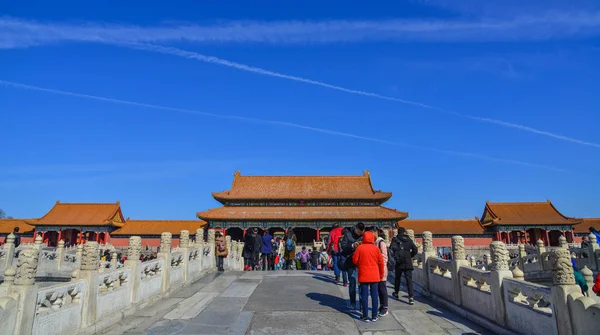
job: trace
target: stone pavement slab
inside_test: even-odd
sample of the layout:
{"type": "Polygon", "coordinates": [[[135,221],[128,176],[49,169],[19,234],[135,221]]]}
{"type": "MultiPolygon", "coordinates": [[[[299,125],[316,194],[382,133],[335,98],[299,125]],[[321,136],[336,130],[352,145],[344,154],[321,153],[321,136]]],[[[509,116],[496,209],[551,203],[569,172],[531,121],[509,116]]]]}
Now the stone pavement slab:
{"type": "Polygon", "coordinates": [[[348,315],[337,312],[312,312],[285,311],[281,312],[267,312],[255,313],[248,335],[305,335],[309,334],[330,335],[337,335],[341,334],[348,335],[359,335],[360,333],[355,326],[354,322],[348,315]]]}
{"type": "Polygon", "coordinates": [[[453,334],[493,334],[485,329],[435,304],[427,298],[417,295],[415,305],[408,305],[405,292],[398,300],[391,297],[392,288],[388,286],[390,314],[371,324],[359,320],[359,312],[348,313],[348,288],[332,281],[331,273],[292,271],[274,271],[270,272],[228,272],[204,277],[191,285],[173,293],[153,306],[149,306],[122,321],[116,326],[106,330],[105,334],[175,334],[179,335],[198,334],[226,335],[329,334],[356,335],[453,334]]]}
{"type": "Polygon", "coordinates": [[[190,319],[196,317],[212,300],[218,296],[218,293],[214,292],[198,292],[191,297],[184,300],[176,307],[163,317],[166,319],[172,320],[177,319],[190,319]]]}

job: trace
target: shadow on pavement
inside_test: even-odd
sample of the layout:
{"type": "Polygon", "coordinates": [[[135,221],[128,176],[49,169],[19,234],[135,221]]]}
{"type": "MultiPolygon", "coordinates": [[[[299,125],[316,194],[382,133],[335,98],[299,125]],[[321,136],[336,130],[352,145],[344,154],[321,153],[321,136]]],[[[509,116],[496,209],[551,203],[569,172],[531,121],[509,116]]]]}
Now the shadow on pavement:
{"type": "MultiPolygon", "coordinates": [[[[479,332],[479,327],[469,322],[464,322],[466,321],[462,318],[452,313],[445,313],[437,311],[427,311],[426,313],[428,314],[437,316],[452,322],[466,326],[470,328],[474,327],[478,327],[477,328],[479,332]]],[[[465,332],[461,334],[464,335],[478,335],[483,333],[468,332],[465,332]]],[[[482,332],[485,332],[485,329],[481,329],[482,332]]]]}
{"type": "Polygon", "coordinates": [[[346,312],[347,308],[347,304],[345,300],[340,297],[327,294],[319,293],[307,293],[306,296],[311,299],[318,302],[322,306],[329,307],[336,310],[340,312],[346,312]]]}
{"type": "Polygon", "coordinates": [[[330,283],[337,284],[337,283],[331,275],[323,274],[319,274],[313,273],[313,278],[324,282],[330,283]]]}

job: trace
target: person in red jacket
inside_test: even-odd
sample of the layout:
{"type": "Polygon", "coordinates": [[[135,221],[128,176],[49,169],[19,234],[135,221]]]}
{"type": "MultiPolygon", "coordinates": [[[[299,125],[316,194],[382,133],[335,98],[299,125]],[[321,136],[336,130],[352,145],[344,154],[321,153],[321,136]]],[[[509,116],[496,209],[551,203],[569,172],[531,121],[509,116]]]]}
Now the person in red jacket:
{"type": "Polygon", "coordinates": [[[592,291],[598,296],[600,296],[600,275],[599,273],[596,277],[594,286],[592,287],[592,291]]]}
{"type": "Polygon", "coordinates": [[[360,291],[362,303],[362,320],[366,322],[370,321],[374,322],[378,320],[378,309],[379,305],[378,298],[378,291],[379,283],[384,276],[384,262],[381,252],[378,247],[374,245],[374,236],[372,232],[368,231],[363,234],[361,245],[357,247],[352,258],[353,263],[358,266],[358,281],[360,284],[360,291]],[[370,291],[372,302],[372,318],[368,319],[368,297],[370,291]]]}
{"type": "Polygon", "coordinates": [[[334,223],[332,229],[329,234],[327,249],[328,253],[332,255],[334,276],[336,282],[339,282],[340,278],[340,274],[342,274],[343,280],[343,285],[347,287],[348,283],[347,272],[345,271],[342,272],[339,267],[340,263],[341,256],[339,248],[339,240],[342,236],[343,229],[341,228],[339,223],[334,223]]]}

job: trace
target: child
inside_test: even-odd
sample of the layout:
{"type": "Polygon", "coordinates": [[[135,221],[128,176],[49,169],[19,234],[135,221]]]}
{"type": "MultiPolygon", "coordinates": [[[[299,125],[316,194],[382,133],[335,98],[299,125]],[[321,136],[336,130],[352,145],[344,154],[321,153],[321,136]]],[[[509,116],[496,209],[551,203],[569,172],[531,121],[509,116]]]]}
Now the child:
{"type": "Polygon", "coordinates": [[[360,290],[362,306],[362,320],[366,322],[374,322],[378,320],[379,307],[378,294],[379,284],[384,275],[384,262],[381,252],[378,247],[374,245],[374,236],[372,232],[366,231],[363,235],[361,244],[356,249],[352,257],[352,262],[358,266],[358,281],[360,284],[360,290]],[[370,292],[372,300],[372,319],[368,318],[368,296],[370,292]]]}
{"type": "Polygon", "coordinates": [[[300,257],[299,257],[302,271],[303,270],[308,270],[308,263],[310,258],[310,254],[307,250],[303,245],[302,250],[300,253],[300,257]]]}

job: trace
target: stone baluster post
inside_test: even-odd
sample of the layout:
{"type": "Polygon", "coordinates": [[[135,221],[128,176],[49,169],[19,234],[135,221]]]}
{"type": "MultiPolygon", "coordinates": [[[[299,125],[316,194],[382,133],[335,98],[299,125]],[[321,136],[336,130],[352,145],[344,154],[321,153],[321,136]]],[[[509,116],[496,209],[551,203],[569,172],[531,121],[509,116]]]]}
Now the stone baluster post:
{"type": "Polygon", "coordinates": [[[500,241],[493,241],[490,245],[490,254],[491,258],[490,271],[490,281],[492,300],[495,306],[493,319],[500,325],[505,326],[506,324],[506,317],[503,289],[503,278],[512,278],[513,276],[509,268],[508,262],[510,258],[509,253],[504,243],[500,241]]]}
{"type": "Polygon", "coordinates": [[[466,252],[464,244],[464,237],[456,235],[452,237],[452,255],[453,255],[451,263],[452,273],[452,279],[453,291],[454,303],[459,306],[462,305],[462,301],[461,292],[462,281],[459,272],[461,267],[468,267],[469,263],[466,259],[466,252]]]}
{"type": "Polygon", "coordinates": [[[14,284],[14,283],[16,272],[15,268],[11,266],[4,271],[4,280],[0,286],[0,297],[4,297],[10,294],[11,288],[14,284]]]}
{"type": "Polygon", "coordinates": [[[588,250],[588,258],[589,268],[592,270],[600,271],[600,265],[595,253],[596,250],[600,249],[600,247],[597,242],[596,236],[592,233],[590,233],[588,237],[589,241],[588,250]]]}
{"type": "Polygon", "coordinates": [[[518,244],[518,253],[520,258],[523,258],[527,256],[527,254],[525,249],[525,245],[521,244],[518,244]]]}
{"type": "Polygon", "coordinates": [[[21,251],[17,260],[17,267],[15,272],[14,283],[10,289],[11,293],[19,295],[17,317],[15,330],[15,334],[28,335],[32,333],[34,319],[36,313],[38,288],[35,284],[36,278],[35,278],[39,261],[39,250],[35,248],[29,248],[21,251]]]}
{"type": "Polygon", "coordinates": [[[83,244],[79,244],[80,245],[77,245],[76,256],[76,260],[75,262],[77,263],[77,267],[78,269],[81,263],[81,260],[83,252],[83,244]]]}
{"type": "Polygon", "coordinates": [[[472,267],[476,267],[477,263],[476,265],[476,257],[474,256],[470,256],[470,266],[472,267]]]}
{"type": "Polygon", "coordinates": [[[588,287],[588,296],[592,296],[596,294],[592,291],[592,287],[594,286],[594,275],[592,271],[585,265],[581,270],[581,272],[585,279],[588,287]]]}
{"type": "Polygon", "coordinates": [[[423,241],[422,245],[423,251],[422,251],[423,277],[424,283],[421,283],[427,296],[429,293],[429,281],[430,271],[428,258],[436,258],[437,254],[434,246],[432,240],[432,233],[428,231],[424,231],[422,235],[422,241],[423,241]]]}
{"type": "Polygon", "coordinates": [[[57,263],[58,271],[60,271],[61,270],[64,259],[65,249],[65,244],[64,240],[60,240],[58,243],[57,250],[57,256],[58,258],[57,263]]]}
{"type": "Polygon", "coordinates": [[[216,267],[215,250],[215,242],[216,234],[215,236],[216,231],[213,229],[209,229],[208,233],[208,237],[209,257],[210,265],[209,269],[213,269],[216,267]]]}
{"type": "Polygon", "coordinates": [[[142,241],[141,237],[137,236],[130,236],[127,251],[127,258],[124,263],[124,267],[131,269],[130,296],[131,302],[135,303],[140,300],[140,291],[139,291],[141,283],[141,264],[140,257],[142,249],[142,241]]]}
{"type": "Polygon", "coordinates": [[[567,300],[569,294],[574,293],[581,293],[581,290],[575,281],[574,272],[571,261],[570,252],[561,248],[553,250],[550,257],[553,266],[553,285],[551,289],[553,311],[557,324],[558,334],[565,335],[573,335],[573,330],[567,300]]]}
{"type": "Polygon", "coordinates": [[[42,239],[41,235],[36,235],[36,237],[34,243],[34,248],[41,250],[42,248],[42,239]]]}
{"type": "Polygon", "coordinates": [[[537,253],[538,255],[538,259],[542,260],[542,254],[547,251],[543,241],[540,239],[539,238],[536,242],[537,253]]]}
{"type": "Polygon", "coordinates": [[[157,256],[157,257],[164,260],[164,265],[162,273],[163,273],[162,281],[161,292],[165,293],[168,292],[170,285],[171,260],[171,254],[172,234],[169,232],[164,232],[161,234],[160,245],[160,251],[157,256]]]}
{"type": "Polygon", "coordinates": [[[94,324],[96,320],[96,311],[98,291],[98,282],[97,284],[98,269],[100,265],[100,250],[98,242],[93,241],[89,241],[82,245],[82,254],[78,271],[75,271],[74,276],[79,279],[83,279],[86,283],[86,292],[83,301],[83,309],[82,326],[84,327],[89,326],[94,324]]]}
{"type": "Polygon", "coordinates": [[[569,247],[566,238],[564,236],[560,236],[559,239],[559,247],[564,249],[568,249],[569,247]]]}
{"type": "Polygon", "coordinates": [[[13,261],[15,254],[15,245],[14,243],[15,239],[15,235],[11,233],[7,236],[4,247],[5,252],[5,264],[0,264],[0,269],[8,270],[11,266],[12,268],[13,261]]]}
{"type": "Polygon", "coordinates": [[[113,252],[111,254],[111,268],[113,269],[117,269],[118,267],[117,252],[113,250],[113,252]]]}
{"type": "Polygon", "coordinates": [[[198,248],[199,252],[200,266],[201,272],[202,270],[204,265],[203,264],[204,260],[203,259],[203,253],[204,243],[203,236],[204,230],[200,228],[196,230],[195,238],[196,242],[196,248],[198,248]]]}
{"type": "Polygon", "coordinates": [[[193,277],[188,276],[189,259],[190,235],[188,230],[181,230],[180,233],[179,244],[179,248],[182,250],[183,254],[183,264],[184,282],[189,280],[193,277]]]}
{"type": "Polygon", "coordinates": [[[228,253],[228,257],[224,259],[224,268],[231,270],[233,269],[233,265],[232,258],[233,257],[232,246],[231,236],[229,235],[228,234],[225,238],[226,245],[228,253]]]}

